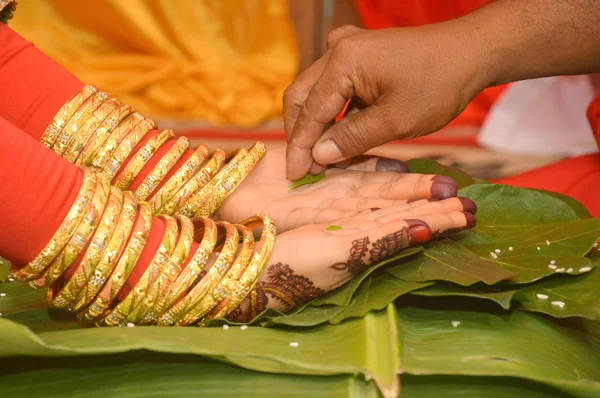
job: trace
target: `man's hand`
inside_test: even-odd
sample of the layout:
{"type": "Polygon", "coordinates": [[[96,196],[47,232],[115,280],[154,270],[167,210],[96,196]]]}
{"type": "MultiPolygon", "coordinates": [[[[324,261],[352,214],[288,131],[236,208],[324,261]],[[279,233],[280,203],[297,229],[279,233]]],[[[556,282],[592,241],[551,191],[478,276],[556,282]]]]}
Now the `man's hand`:
{"type": "Polygon", "coordinates": [[[284,120],[288,143],[288,178],[294,180],[301,178],[312,169],[313,173],[320,171],[318,165],[335,163],[363,153],[372,148],[395,139],[406,139],[428,134],[441,128],[459,114],[473,97],[484,87],[478,78],[474,62],[470,62],[464,49],[468,44],[468,38],[455,35],[451,38],[438,32],[441,27],[435,26],[368,31],[352,27],[337,28],[329,36],[327,53],[304,73],[289,87],[284,96],[284,120]],[[325,126],[340,113],[349,98],[354,98],[345,117],[324,132],[325,126]]]}

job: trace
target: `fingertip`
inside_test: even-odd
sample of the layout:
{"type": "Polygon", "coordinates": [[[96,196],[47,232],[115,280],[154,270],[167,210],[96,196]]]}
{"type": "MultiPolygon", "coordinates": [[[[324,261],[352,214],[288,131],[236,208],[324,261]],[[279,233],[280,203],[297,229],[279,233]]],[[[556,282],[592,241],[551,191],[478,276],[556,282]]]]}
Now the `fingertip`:
{"type": "Polygon", "coordinates": [[[450,183],[443,181],[434,181],[431,185],[431,194],[432,198],[443,199],[454,197],[457,195],[457,188],[455,182],[450,183]]]}
{"type": "Polygon", "coordinates": [[[326,170],[326,166],[318,163],[316,162],[312,162],[310,170],[310,174],[316,175],[320,174],[326,170]]]}
{"type": "Polygon", "coordinates": [[[463,212],[464,215],[466,220],[466,229],[470,229],[475,227],[477,223],[476,217],[472,214],[468,212],[463,212]]]}
{"type": "Polygon", "coordinates": [[[409,173],[410,171],[409,165],[401,160],[381,157],[377,160],[376,167],[376,171],[383,171],[399,173],[409,173]]]}
{"type": "Polygon", "coordinates": [[[464,211],[469,213],[474,214],[476,213],[478,208],[477,207],[476,203],[470,199],[464,197],[460,197],[458,198],[462,205],[464,211]]]}
{"type": "Polygon", "coordinates": [[[436,182],[451,184],[452,184],[456,185],[456,181],[452,178],[448,176],[438,175],[434,175],[436,176],[432,177],[431,181],[436,182]]]}
{"type": "Polygon", "coordinates": [[[299,180],[308,174],[311,168],[313,163],[310,154],[310,150],[305,150],[300,148],[290,149],[288,148],[286,162],[286,175],[288,180],[293,181],[299,180]]]}
{"type": "Polygon", "coordinates": [[[432,232],[430,226],[422,220],[414,219],[406,219],[405,221],[408,225],[409,229],[410,243],[412,245],[418,245],[426,242],[431,239],[432,232]]]}

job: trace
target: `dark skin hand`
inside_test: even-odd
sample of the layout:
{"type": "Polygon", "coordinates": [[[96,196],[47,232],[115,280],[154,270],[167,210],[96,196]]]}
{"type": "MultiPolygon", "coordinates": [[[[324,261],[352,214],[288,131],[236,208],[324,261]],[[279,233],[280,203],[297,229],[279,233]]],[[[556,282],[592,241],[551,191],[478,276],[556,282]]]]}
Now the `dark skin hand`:
{"type": "Polygon", "coordinates": [[[287,155],[287,179],[298,180],[309,172],[318,173],[328,164],[339,163],[392,140],[413,138],[434,132],[445,126],[461,112],[472,98],[484,89],[498,84],[526,79],[559,75],[595,73],[600,70],[600,2],[588,0],[499,0],[465,17],[437,24],[418,27],[369,31],[349,26],[336,29],[328,36],[328,51],[314,64],[300,75],[284,93],[284,122],[288,144],[287,155]],[[331,126],[332,120],[341,112],[348,99],[352,99],[351,107],[343,119],[331,126]]]}

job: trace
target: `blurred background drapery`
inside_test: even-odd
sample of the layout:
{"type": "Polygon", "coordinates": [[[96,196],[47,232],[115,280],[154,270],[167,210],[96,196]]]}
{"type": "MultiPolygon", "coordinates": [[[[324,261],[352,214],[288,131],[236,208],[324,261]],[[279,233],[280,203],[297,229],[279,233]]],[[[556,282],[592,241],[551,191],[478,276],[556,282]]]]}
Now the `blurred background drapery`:
{"type": "Polygon", "coordinates": [[[10,26],[85,82],[92,82],[143,113],[159,119],[202,121],[214,125],[252,126],[281,115],[282,94],[297,72],[298,58],[293,32],[288,16],[288,2],[284,0],[115,0],[90,1],[69,0],[27,0],[19,2],[19,11],[10,26]]]}

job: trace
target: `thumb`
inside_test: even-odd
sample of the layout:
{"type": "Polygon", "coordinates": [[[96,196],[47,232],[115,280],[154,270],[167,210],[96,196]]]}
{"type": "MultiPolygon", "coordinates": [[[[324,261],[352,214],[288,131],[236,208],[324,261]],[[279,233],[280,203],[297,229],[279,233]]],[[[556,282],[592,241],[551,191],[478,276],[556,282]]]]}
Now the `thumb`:
{"type": "Polygon", "coordinates": [[[312,152],[313,157],[316,162],[322,164],[330,164],[335,163],[363,154],[373,148],[390,141],[394,140],[395,132],[386,121],[391,115],[386,115],[385,106],[376,102],[362,110],[349,116],[343,118],[327,130],[315,145],[312,152]]]}

